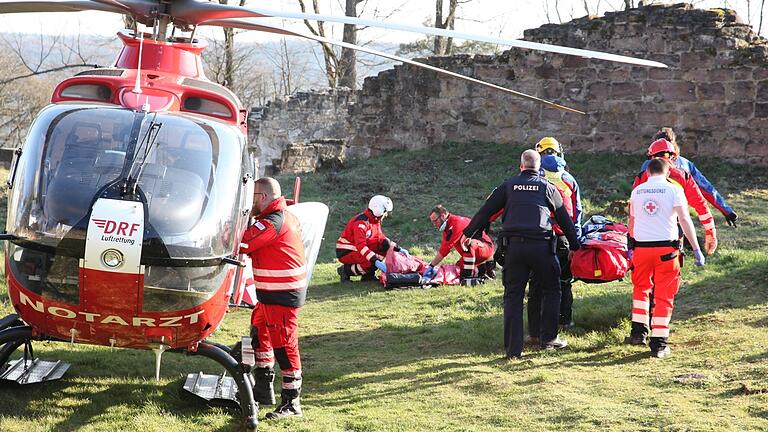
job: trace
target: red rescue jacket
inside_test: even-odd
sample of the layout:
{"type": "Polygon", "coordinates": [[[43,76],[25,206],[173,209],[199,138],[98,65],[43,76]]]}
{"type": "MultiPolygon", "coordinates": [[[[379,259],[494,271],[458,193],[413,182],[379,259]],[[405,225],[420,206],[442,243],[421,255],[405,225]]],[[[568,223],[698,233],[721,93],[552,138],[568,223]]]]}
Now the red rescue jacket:
{"type": "Polygon", "coordinates": [[[243,237],[240,252],[249,255],[252,261],[257,300],[265,304],[273,304],[291,307],[300,307],[304,304],[308,282],[304,251],[299,222],[295,216],[286,210],[286,203],[284,197],[279,197],[257,216],[255,221],[246,231],[243,237]]]}
{"type": "Polygon", "coordinates": [[[336,250],[338,258],[350,252],[357,252],[367,260],[372,261],[379,260],[383,261],[385,258],[386,250],[385,243],[392,244],[384,234],[381,228],[381,220],[373,215],[369,208],[350,219],[347,223],[336,243],[336,250]]]}
{"type": "MultiPolygon", "coordinates": [[[[440,254],[445,257],[449,254],[452,248],[455,248],[458,253],[462,254],[461,246],[458,242],[462,235],[464,230],[470,222],[469,218],[453,214],[449,214],[445,230],[443,232],[443,239],[439,251],[440,254]]],[[[483,232],[482,235],[482,241],[492,245],[493,243],[487,233],[483,232]]]]}

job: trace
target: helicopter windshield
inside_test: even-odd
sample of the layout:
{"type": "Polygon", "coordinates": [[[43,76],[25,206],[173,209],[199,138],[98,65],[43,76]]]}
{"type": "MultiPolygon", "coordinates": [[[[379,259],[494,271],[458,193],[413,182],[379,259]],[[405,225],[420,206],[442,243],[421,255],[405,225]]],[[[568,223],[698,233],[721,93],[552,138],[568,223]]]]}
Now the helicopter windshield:
{"type": "Polygon", "coordinates": [[[175,259],[220,257],[232,253],[235,245],[234,233],[238,208],[241,160],[245,145],[244,137],[234,127],[195,116],[175,113],[149,114],[105,106],[62,104],[46,107],[31,127],[16,169],[9,207],[8,231],[28,242],[56,248],[64,237],[84,242],[90,207],[110,183],[134,180],[133,188],[146,204],[148,229],[144,245],[162,244],[163,248],[144,247],[141,259],[157,257],[175,259]]]}

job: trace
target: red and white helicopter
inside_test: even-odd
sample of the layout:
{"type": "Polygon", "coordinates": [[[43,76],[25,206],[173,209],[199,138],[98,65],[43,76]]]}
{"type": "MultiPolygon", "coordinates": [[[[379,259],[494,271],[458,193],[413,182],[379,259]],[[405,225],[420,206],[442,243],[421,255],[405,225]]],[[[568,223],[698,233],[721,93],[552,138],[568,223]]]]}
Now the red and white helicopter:
{"type": "MultiPolygon", "coordinates": [[[[153,31],[124,30],[117,34],[124,46],[112,67],[83,71],[57,85],[48,106],[38,114],[15,158],[11,168],[5,260],[9,296],[16,313],[0,319],[0,379],[24,384],[59,379],[70,365],[34,358],[31,341],[50,340],[156,351],[158,369],[161,353],[166,350],[206,356],[222,365],[230,376],[189,374],[184,388],[207,399],[229,399],[239,404],[246,428],[256,429],[259,409],[253,398],[249,373],[250,354],[205,341],[220,325],[230,303],[239,304],[242,293],[239,241],[249,220],[255,166],[246,146],[246,110],[232,91],[205,79],[200,56],[207,44],[193,36],[198,26],[232,27],[299,37],[352,48],[483,85],[561,110],[580,111],[456,73],[370,49],[268,25],[258,20],[266,17],[346,23],[459,38],[654,67],[666,67],[661,63],[598,52],[346,17],[281,12],[192,0],[84,0],[0,1],[0,13],[102,11],[128,15],[153,31]],[[12,354],[24,346],[22,357],[9,362],[12,354]]],[[[319,202],[290,205],[301,221],[309,264],[315,263],[329,209],[319,202]]]]}

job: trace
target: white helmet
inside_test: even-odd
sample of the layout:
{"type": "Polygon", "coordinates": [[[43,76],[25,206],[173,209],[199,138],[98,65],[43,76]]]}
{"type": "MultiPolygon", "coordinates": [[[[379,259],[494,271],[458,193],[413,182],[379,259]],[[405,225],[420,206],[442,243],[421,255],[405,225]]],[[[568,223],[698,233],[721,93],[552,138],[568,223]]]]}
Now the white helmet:
{"type": "Polygon", "coordinates": [[[375,195],[370,199],[368,207],[375,217],[382,217],[385,213],[393,211],[393,204],[391,199],[385,196],[381,195],[375,195]]]}

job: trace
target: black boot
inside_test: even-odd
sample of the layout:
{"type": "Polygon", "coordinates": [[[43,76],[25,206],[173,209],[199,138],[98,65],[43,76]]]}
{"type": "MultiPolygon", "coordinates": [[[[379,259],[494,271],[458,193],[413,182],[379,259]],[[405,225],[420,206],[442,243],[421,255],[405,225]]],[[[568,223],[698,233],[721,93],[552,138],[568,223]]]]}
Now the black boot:
{"type": "Polygon", "coordinates": [[[485,277],[488,279],[495,279],[496,277],[496,263],[493,261],[487,261],[485,264],[485,277]]]}
{"type": "Polygon", "coordinates": [[[350,279],[350,273],[348,270],[348,265],[343,265],[337,268],[337,273],[339,274],[341,283],[342,282],[349,281],[350,279]]]}
{"type": "Polygon", "coordinates": [[[266,405],[275,405],[276,401],[273,384],[275,375],[274,370],[268,367],[262,367],[260,368],[254,368],[252,374],[254,378],[254,383],[253,390],[254,398],[259,404],[266,405]]]}
{"type": "Polygon", "coordinates": [[[473,270],[462,269],[460,272],[460,279],[468,279],[473,277],[473,270]]]}
{"type": "Polygon", "coordinates": [[[375,275],[375,267],[374,270],[368,273],[363,274],[361,278],[361,281],[376,281],[377,279],[375,275]]]}
{"type": "Polygon", "coordinates": [[[668,356],[671,352],[668,345],[666,337],[651,337],[649,344],[652,356],[656,357],[661,358],[668,356]]]}
{"type": "Polygon", "coordinates": [[[281,404],[272,412],[266,414],[266,419],[271,420],[275,420],[287,417],[302,417],[302,410],[300,404],[300,389],[283,389],[281,393],[281,404]]]}
{"type": "Polygon", "coordinates": [[[648,328],[644,324],[636,322],[632,322],[631,331],[630,336],[625,338],[624,343],[634,345],[645,345],[646,343],[648,332],[648,328]]]}

